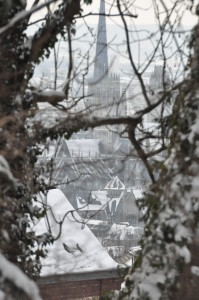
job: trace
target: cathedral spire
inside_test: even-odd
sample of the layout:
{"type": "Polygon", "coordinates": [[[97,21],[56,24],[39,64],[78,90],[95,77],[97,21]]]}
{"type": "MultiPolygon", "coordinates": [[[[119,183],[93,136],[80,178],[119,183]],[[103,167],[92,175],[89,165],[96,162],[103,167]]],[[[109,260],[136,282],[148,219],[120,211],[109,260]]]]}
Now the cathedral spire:
{"type": "Polygon", "coordinates": [[[95,61],[94,68],[94,81],[97,81],[104,77],[108,70],[108,63],[107,44],[107,40],[106,25],[105,6],[105,0],[101,0],[100,7],[100,12],[98,26],[97,40],[96,51],[95,61]]]}

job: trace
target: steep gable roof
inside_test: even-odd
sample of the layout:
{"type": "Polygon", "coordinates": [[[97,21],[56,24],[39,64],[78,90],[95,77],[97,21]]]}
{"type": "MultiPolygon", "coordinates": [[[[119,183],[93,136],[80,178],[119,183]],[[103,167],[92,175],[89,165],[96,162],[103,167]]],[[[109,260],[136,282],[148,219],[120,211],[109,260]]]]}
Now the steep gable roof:
{"type": "Polygon", "coordinates": [[[100,140],[98,139],[72,139],[66,141],[70,154],[73,157],[99,157],[100,153],[99,148],[99,144],[100,140]]]}
{"type": "Polygon", "coordinates": [[[105,187],[104,189],[107,190],[125,190],[125,186],[122,182],[118,177],[119,176],[115,176],[105,187]]]}
{"type": "MultiPolygon", "coordinates": [[[[57,189],[49,191],[46,198],[42,195],[40,201],[45,201],[49,208],[47,211],[48,217],[48,223],[50,225],[53,236],[57,236],[60,230],[60,228],[57,222],[64,219],[61,229],[60,236],[53,244],[47,246],[48,254],[47,258],[42,259],[42,269],[41,274],[42,276],[58,274],[70,273],[85,272],[101,270],[116,269],[118,265],[111,258],[94,235],[86,225],[82,228],[81,218],[61,191],[57,189]],[[69,212],[73,211],[73,215],[69,212]],[[64,243],[66,247],[64,249],[64,243]]],[[[47,232],[47,225],[46,220],[44,217],[35,227],[37,235],[47,232]]]]}
{"type": "Polygon", "coordinates": [[[60,158],[65,157],[69,157],[71,156],[66,142],[64,138],[62,138],[62,140],[60,142],[60,147],[59,147],[57,152],[56,157],[62,157],[60,158]]]}
{"type": "Polygon", "coordinates": [[[93,191],[89,193],[82,193],[78,195],[77,194],[76,200],[77,198],[77,206],[81,211],[86,210],[86,211],[93,210],[91,211],[95,210],[96,211],[105,210],[106,207],[108,202],[107,193],[106,191],[93,191]]]}

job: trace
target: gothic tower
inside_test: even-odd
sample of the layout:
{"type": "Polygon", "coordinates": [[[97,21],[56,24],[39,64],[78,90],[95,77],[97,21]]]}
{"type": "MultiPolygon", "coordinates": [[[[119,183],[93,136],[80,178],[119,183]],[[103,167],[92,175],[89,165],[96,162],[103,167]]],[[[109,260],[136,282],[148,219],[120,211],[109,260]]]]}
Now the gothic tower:
{"type": "Polygon", "coordinates": [[[89,91],[92,96],[90,100],[90,106],[94,108],[94,113],[97,115],[118,115],[118,107],[120,100],[120,76],[117,74],[111,74],[108,63],[108,51],[107,38],[106,17],[105,0],[101,0],[100,4],[100,8],[98,26],[96,46],[96,50],[94,64],[94,71],[93,76],[89,90],[89,91]]]}
{"type": "MultiPolygon", "coordinates": [[[[121,94],[120,87],[120,75],[116,74],[117,73],[112,74],[109,68],[108,61],[108,53],[107,36],[105,0],[101,0],[100,5],[100,11],[99,16],[97,37],[96,46],[96,50],[94,64],[94,71],[93,76],[88,89],[90,96],[87,103],[90,109],[94,116],[108,116],[125,115],[125,102],[121,94]]],[[[112,148],[115,141],[118,133],[122,130],[117,125],[111,127],[111,130],[104,126],[102,126],[93,130],[93,138],[102,140],[108,145],[108,149],[112,148]]]]}
{"type": "Polygon", "coordinates": [[[100,12],[98,26],[97,39],[96,50],[95,61],[94,70],[94,74],[93,78],[94,82],[97,82],[104,78],[108,71],[108,63],[107,44],[107,38],[106,25],[105,6],[105,0],[101,0],[100,7],[100,12]]]}

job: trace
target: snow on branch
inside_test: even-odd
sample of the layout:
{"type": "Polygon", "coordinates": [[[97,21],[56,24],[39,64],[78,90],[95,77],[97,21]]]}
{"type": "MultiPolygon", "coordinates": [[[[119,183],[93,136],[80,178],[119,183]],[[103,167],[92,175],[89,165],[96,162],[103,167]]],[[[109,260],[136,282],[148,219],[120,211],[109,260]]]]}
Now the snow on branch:
{"type": "Polygon", "coordinates": [[[7,32],[7,31],[15,26],[23,20],[29,17],[35,12],[50,4],[54,2],[56,2],[59,0],[50,0],[48,1],[47,1],[38,6],[34,6],[29,10],[28,11],[24,10],[15,15],[10,21],[8,21],[10,22],[1,28],[0,29],[0,34],[3,34],[7,32]]]}
{"type": "Polygon", "coordinates": [[[17,266],[10,262],[0,253],[0,265],[1,277],[10,281],[18,288],[23,290],[32,300],[41,300],[41,297],[40,297],[38,288],[35,283],[26,276],[17,266]]]}
{"type": "Polygon", "coordinates": [[[94,128],[99,126],[120,124],[131,125],[132,127],[136,127],[138,123],[142,122],[142,115],[138,114],[137,113],[130,117],[129,116],[121,117],[123,116],[107,117],[92,117],[86,116],[79,114],[77,119],[77,115],[71,116],[73,115],[65,113],[67,115],[58,121],[60,122],[51,125],[49,128],[40,128],[40,134],[44,137],[47,135],[56,133],[60,135],[65,134],[69,136],[73,133],[76,132],[81,129],[85,130],[88,128],[94,128]]]}
{"type": "Polygon", "coordinates": [[[37,102],[47,102],[53,105],[59,104],[58,103],[63,101],[66,97],[64,92],[60,91],[55,91],[53,90],[51,91],[42,92],[38,91],[34,91],[32,94],[33,98],[35,98],[37,102]]]}
{"type": "Polygon", "coordinates": [[[14,182],[15,180],[12,173],[10,169],[10,167],[6,159],[1,155],[0,156],[0,176],[4,178],[5,180],[14,182]]]}

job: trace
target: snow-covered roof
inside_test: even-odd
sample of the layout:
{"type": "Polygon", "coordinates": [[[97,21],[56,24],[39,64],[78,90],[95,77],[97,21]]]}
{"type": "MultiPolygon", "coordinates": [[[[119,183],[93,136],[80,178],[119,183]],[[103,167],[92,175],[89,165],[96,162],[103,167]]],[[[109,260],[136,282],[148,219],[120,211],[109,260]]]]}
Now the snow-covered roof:
{"type": "Polygon", "coordinates": [[[133,189],[132,191],[136,199],[137,200],[142,199],[144,196],[142,190],[138,189],[133,189]]]}
{"type": "Polygon", "coordinates": [[[92,191],[87,197],[86,199],[79,195],[76,197],[78,210],[79,209],[84,210],[93,210],[97,211],[100,210],[104,210],[108,202],[107,193],[107,191],[92,191]]]}
{"type": "Polygon", "coordinates": [[[108,204],[110,211],[110,212],[115,213],[120,202],[124,194],[124,191],[122,191],[119,196],[115,197],[112,197],[112,196],[108,198],[108,204]]]}
{"type": "Polygon", "coordinates": [[[106,190],[110,189],[114,190],[112,189],[117,190],[124,190],[125,188],[125,186],[118,177],[119,176],[115,176],[105,187],[106,190]]]}
{"type": "Polygon", "coordinates": [[[108,199],[107,198],[107,191],[92,191],[92,193],[93,197],[97,197],[95,198],[100,201],[102,204],[102,205],[107,204],[108,199]]]}
{"type": "Polygon", "coordinates": [[[98,139],[83,139],[75,140],[77,139],[73,139],[66,141],[68,148],[70,152],[71,156],[75,156],[92,157],[98,157],[100,153],[99,148],[99,144],[100,140],[98,139]]]}
{"type": "Polygon", "coordinates": [[[97,226],[101,225],[106,226],[108,225],[108,221],[95,220],[91,219],[92,220],[88,220],[87,223],[87,224],[92,225],[96,225],[97,226]]]}
{"type": "MultiPolygon", "coordinates": [[[[99,270],[116,269],[118,265],[112,259],[97,239],[86,225],[82,227],[81,219],[75,210],[74,215],[77,221],[73,217],[70,212],[67,214],[62,225],[60,237],[51,245],[47,245],[48,255],[46,259],[42,259],[42,267],[41,276],[69,273],[85,272],[99,270]],[[63,242],[68,247],[69,253],[64,249],[63,242]]],[[[49,190],[46,200],[43,195],[42,197],[43,201],[47,201],[47,205],[51,206],[52,212],[48,209],[48,221],[51,227],[52,233],[55,237],[58,235],[60,228],[56,221],[56,220],[61,221],[66,213],[74,210],[74,209],[65,196],[59,189],[49,190]]],[[[46,219],[42,219],[35,227],[37,234],[41,234],[47,231],[47,226],[46,219]]]]}
{"type": "Polygon", "coordinates": [[[130,253],[135,254],[143,249],[141,247],[140,245],[137,246],[131,247],[129,251],[130,253]]]}
{"type": "Polygon", "coordinates": [[[45,157],[49,158],[56,157],[69,157],[70,155],[68,148],[66,144],[66,142],[64,138],[60,139],[62,140],[57,140],[57,142],[56,143],[52,143],[48,145],[45,146],[41,144],[40,143],[39,148],[43,151],[41,155],[37,156],[40,157],[45,157]]]}
{"type": "Polygon", "coordinates": [[[79,195],[76,198],[77,202],[77,206],[82,212],[83,210],[90,211],[99,211],[106,210],[108,207],[110,212],[114,210],[114,212],[115,212],[121,199],[122,199],[124,192],[125,191],[121,191],[121,193],[117,196],[108,196],[108,192],[106,191],[92,191],[90,194],[86,199],[79,195]]]}
{"type": "Polygon", "coordinates": [[[127,236],[134,236],[138,239],[140,239],[142,234],[143,234],[143,229],[142,227],[126,226],[128,225],[118,224],[114,223],[111,227],[109,231],[109,234],[113,237],[115,237],[121,240],[125,240],[127,236]]]}
{"type": "Polygon", "coordinates": [[[45,151],[43,155],[44,156],[52,157],[56,155],[57,149],[58,148],[54,145],[50,145],[47,150],[46,148],[45,151]]]}

